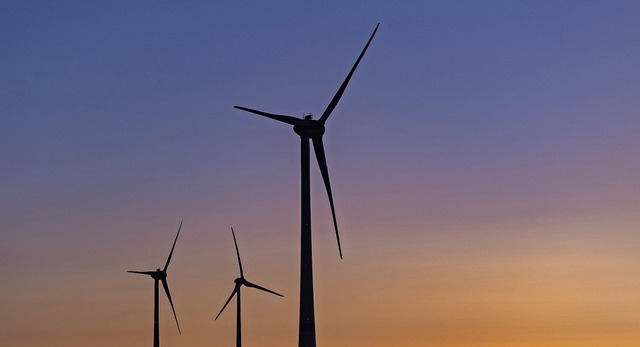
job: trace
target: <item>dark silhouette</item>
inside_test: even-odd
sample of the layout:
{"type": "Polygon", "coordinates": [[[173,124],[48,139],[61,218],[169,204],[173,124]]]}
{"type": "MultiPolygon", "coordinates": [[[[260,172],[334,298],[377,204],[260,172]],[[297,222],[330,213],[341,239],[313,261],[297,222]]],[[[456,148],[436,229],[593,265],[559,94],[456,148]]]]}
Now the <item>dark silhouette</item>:
{"type": "Polygon", "coordinates": [[[243,273],[243,269],[240,257],[236,239],[235,234],[233,228],[231,228],[235,246],[239,267],[240,273],[240,277],[234,280],[235,286],[230,296],[218,314],[215,318],[215,321],[224,310],[235,295],[237,294],[237,309],[236,346],[239,347],[241,346],[241,287],[244,286],[257,289],[282,297],[284,296],[280,294],[260,286],[246,280],[243,273]]]}
{"type": "Polygon", "coordinates": [[[178,231],[169,255],[163,269],[157,269],[154,271],[126,271],[131,273],[147,275],[151,276],[154,280],[154,347],[159,347],[159,281],[162,282],[163,287],[172,309],[179,333],[181,334],[181,332],[170,293],[166,279],[167,275],[166,271],[169,265],[182,225],[182,220],[181,222],[178,231]]]}
{"type": "Polygon", "coordinates": [[[344,81],[318,121],[312,119],[311,115],[306,116],[302,119],[285,115],[273,114],[238,106],[233,106],[238,109],[256,114],[292,125],[295,132],[301,139],[301,263],[300,296],[299,339],[299,346],[310,347],[315,346],[315,326],[314,309],[312,251],[311,226],[310,178],[309,173],[310,159],[309,140],[312,140],[316,157],[329,199],[338,246],[339,253],[342,260],[342,254],[330,182],[323,144],[322,137],[325,131],[325,123],[339,101],[360,61],[364,55],[378,28],[378,23],[357,60],[344,81]]]}

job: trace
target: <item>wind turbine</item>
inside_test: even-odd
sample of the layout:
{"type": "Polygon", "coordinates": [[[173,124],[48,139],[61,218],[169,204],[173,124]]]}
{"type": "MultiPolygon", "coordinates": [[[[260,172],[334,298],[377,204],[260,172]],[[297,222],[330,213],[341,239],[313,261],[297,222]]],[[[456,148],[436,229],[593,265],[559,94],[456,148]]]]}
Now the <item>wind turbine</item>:
{"type": "Polygon", "coordinates": [[[338,103],[359,63],[364,55],[378,28],[378,23],[357,60],[344,81],[322,115],[318,120],[314,120],[311,115],[299,118],[286,115],[274,114],[239,106],[234,106],[235,108],[292,125],[294,132],[300,136],[301,142],[301,261],[300,294],[299,341],[299,346],[310,347],[315,346],[315,331],[312,254],[311,221],[310,178],[310,156],[309,139],[313,142],[314,151],[322,176],[329,200],[337,241],[339,253],[342,260],[342,253],[328,171],[322,137],[325,131],[325,123],[338,103]]]}
{"type": "Polygon", "coordinates": [[[244,276],[239,252],[235,235],[233,228],[231,228],[235,246],[239,267],[240,273],[240,277],[234,280],[235,286],[230,296],[218,314],[215,318],[216,321],[217,319],[227,306],[233,297],[237,294],[237,309],[236,346],[239,347],[241,346],[241,287],[244,286],[261,290],[278,296],[283,297],[284,296],[280,294],[260,286],[246,280],[244,276]]]}
{"type": "Polygon", "coordinates": [[[179,325],[172,300],[166,279],[167,275],[166,271],[169,265],[182,225],[182,220],[181,222],[178,231],[169,255],[163,269],[157,269],[154,271],[128,271],[126,272],[151,276],[154,280],[154,347],[159,347],[159,282],[161,282],[172,309],[179,333],[181,334],[179,325]]]}

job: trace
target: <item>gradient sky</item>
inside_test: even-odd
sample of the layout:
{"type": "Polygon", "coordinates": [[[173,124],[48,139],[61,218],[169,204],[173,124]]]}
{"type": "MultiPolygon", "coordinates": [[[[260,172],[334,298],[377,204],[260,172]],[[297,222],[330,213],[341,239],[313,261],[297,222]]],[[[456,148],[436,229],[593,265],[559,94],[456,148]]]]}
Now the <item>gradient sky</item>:
{"type": "Polygon", "coordinates": [[[377,22],[381,27],[327,125],[325,142],[345,260],[339,260],[327,200],[317,167],[312,168],[313,223],[317,338],[319,346],[640,346],[640,1],[544,1],[286,2],[131,2],[3,1],[0,14],[0,341],[7,346],[138,346],[152,344],[152,280],[129,274],[125,270],[151,270],[163,265],[181,219],[185,221],[167,277],[183,332],[178,336],[166,298],[160,298],[162,346],[232,345],[235,337],[235,307],[213,320],[232,289],[237,272],[230,227],[235,227],[247,279],[284,294],[284,298],[243,290],[244,343],[250,346],[295,346],[297,341],[299,257],[299,139],[288,126],[233,109],[234,104],[290,115],[321,114],[349,70],[377,22]]]}

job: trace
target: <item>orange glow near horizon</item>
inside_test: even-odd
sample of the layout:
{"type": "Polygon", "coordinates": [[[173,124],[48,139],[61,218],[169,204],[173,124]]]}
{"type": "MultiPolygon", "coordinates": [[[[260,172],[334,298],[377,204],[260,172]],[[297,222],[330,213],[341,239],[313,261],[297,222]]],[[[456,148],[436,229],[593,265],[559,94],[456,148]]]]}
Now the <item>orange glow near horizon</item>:
{"type": "MultiPolygon", "coordinates": [[[[615,224],[573,221],[543,225],[513,231],[513,226],[489,227],[457,233],[441,232],[438,240],[433,238],[434,233],[410,233],[396,242],[365,241],[351,245],[349,257],[341,263],[328,255],[332,245],[321,237],[316,265],[316,306],[318,339],[323,345],[412,346],[595,346],[601,344],[631,346],[640,341],[638,326],[640,299],[637,294],[640,284],[635,268],[640,258],[634,250],[640,241],[633,221],[626,222],[621,218],[613,233],[604,233],[615,224]],[[500,238],[509,229],[519,237],[505,240],[500,238]],[[401,257],[401,262],[389,261],[401,257]]],[[[5,307],[10,311],[32,305],[26,320],[11,322],[17,327],[28,322],[38,327],[39,334],[9,336],[5,341],[10,346],[17,341],[35,343],[48,336],[57,339],[59,345],[78,346],[91,341],[97,346],[112,344],[128,346],[150,343],[152,303],[152,281],[129,277],[122,271],[92,272],[77,264],[79,272],[64,279],[47,278],[34,280],[34,285],[43,289],[36,298],[17,296],[15,302],[5,307]],[[105,336],[96,344],[96,335],[105,330],[119,331],[117,335],[105,336]],[[73,336],[57,336],[56,331],[77,331],[73,336]],[[50,286],[62,280],[70,285],[50,286]],[[79,314],[89,310],[97,315],[79,314]],[[79,288],[86,294],[77,296],[79,288]]],[[[198,264],[200,258],[176,247],[176,263],[169,280],[184,335],[178,336],[166,298],[161,298],[161,335],[166,344],[231,344],[235,327],[235,307],[215,322],[213,317],[233,286],[233,249],[216,248],[227,257],[226,282],[198,275],[212,271],[209,264],[198,264]]],[[[297,270],[296,266],[281,267],[290,260],[279,257],[268,264],[260,264],[254,255],[243,259],[247,278],[285,293],[285,299],[271,298],[257,291],[243,290],[245,343],[266,346],[295,344],[297,316],[297,278],[286,275],[297,270]]],[[[186,237],[181,247],[199,247],[186,237]]],[[[239,242],[248,249],[253,244],[241,236],[239,242]]]]}
{"type": "Polygon", "coordinates": [[[356,60],[377,22],[381,25],[326,126],[324,142],[344,260],[339,258],[327,194],[312,150],[311,202],[317,347],[639,347],[640,339],[640,66],[637,61],[640,38],[640,1],[521,2],[433,1],[325,2],[126,2],[3,2],[0,21],[0,345],[11,347],[150,346],[153,338],[153,280],[126,272],[163,267],[181,219],[184,223],[166,278],[183,334],[179,335],[164,292],[159,299],[161,346],[232,346],[235,340],[235,301],[215,320],[239,273],[230,228],[235,230],[246,279],[284,295],[284,299],[248,288],[242,290],[243,343],[247,346],[297,346],[300,264],[300,142],[290,126],[233,108],[235,104],[290,116],[321,115],[356,60]]]}

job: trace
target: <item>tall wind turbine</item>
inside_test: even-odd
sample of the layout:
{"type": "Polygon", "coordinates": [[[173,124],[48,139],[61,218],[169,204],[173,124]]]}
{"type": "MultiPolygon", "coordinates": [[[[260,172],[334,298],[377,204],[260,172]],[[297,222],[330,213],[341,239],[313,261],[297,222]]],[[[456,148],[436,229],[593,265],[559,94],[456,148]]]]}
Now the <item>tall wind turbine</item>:
{"type": "Polygon", "coordinates": [[[310,114],[301,119],[286,115],[274,114],[234,105],[235,108],[292,125],[294,132],[300,136],[301,140],[301,261],[300,294],[299,341],[299,347],[312,347],[316,346],[315,337],[314,298],[313,289],[311,224],[310,175],[310,158],[309,139],[313,142],[315,154],[329,199],[340,257],[342,258],[342,254],[333,200],[322,137],[325,131],[325,123],[338,103],[359,63],[364,55],[378,28],[378,23],[357,60],[344,81],[318,121],[314,120],[310,114]]]}
{"type": "Polygon", "coordinates": [[[235,286],[230,296],[218,314],[215,319],[216,320],[224,310],[235,295],[237,295],[237,316],[236,339],[236,346],[239,347],[241,346],[241,287],[244,286],[261,290],[282,297],[284,296],[280,294],[260,286],[246,280],[244,276],[239,252],[235,235],[233,228],[231,228],[235,246],[239,267],[240,273],[240,277],[234,280],[235,286]]]}
{"type": "Polygon", "coordinates": [[[169,265],[182,225],[182,221],[181,222],[177,234],[170,252],[164,267],[162,270],[158,268],[154,271],[128,271],[126,272],[138,274],[149,275],[154,281],[154,340],[153,347],[159,347],[159,282],[161,282],[172,309],[179,333],[181,334],[179,325],[172,300],[166,278],[167,276],[166,271],[169,265]]]}

